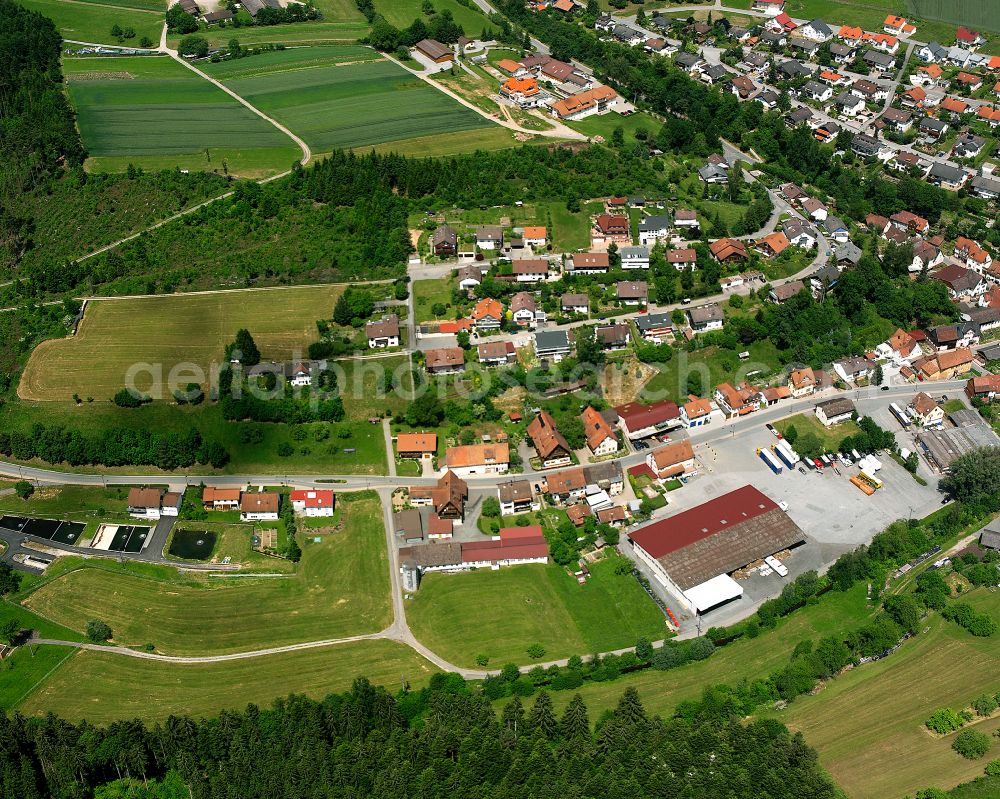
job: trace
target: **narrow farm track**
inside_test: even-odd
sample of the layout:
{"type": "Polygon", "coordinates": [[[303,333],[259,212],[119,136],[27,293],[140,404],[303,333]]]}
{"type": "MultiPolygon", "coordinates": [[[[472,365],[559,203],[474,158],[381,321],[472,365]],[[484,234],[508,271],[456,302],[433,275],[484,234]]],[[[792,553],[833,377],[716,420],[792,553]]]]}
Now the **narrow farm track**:
{"type": "Polygon", "coordinates": [[[305,141],[279,122],[254,106],[246,99],[219,81],[213,78],[179,55],[178,51],[167,47],[167,28],[165,23],[162,30],[159,50],[169,55],[175,60],[234,99],[246,108],[275,127],[294,141],[302,151],[301,165],[305,166],[311,161],[312,157],[311,149],[305,141]]]}

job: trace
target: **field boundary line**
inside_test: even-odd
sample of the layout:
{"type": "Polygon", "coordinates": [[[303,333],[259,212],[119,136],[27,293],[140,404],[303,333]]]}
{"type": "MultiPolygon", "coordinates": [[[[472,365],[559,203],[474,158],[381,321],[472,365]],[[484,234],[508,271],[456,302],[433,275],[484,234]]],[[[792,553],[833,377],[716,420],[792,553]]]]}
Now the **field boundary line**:
{"type": "Polygon", "coordinates": [[[75,298],[92,302],[107,300],[117,301],[162,298],[176,298],[222,294],[243,293],[257,291],[268,291],[289,290],[309,288],[340,287],[347,287],[357,285],[365,285],[388,284],[394,282],[391,278],[371,281],[358,281],[334,283],[324,283],[232,288],[224,289],[212,289],[189,292],[174,292],[167,294],[114,295],[103,296],[99,295],[86,295],[75,298]]]}
{"type": "MultiPolygon", "coordinates": [[[[11,709],[17,708],[35,692],[60,668],[73,657],[77,654],[77,651],[71,651],[56,664],[33,685],[28,688],[17,700],[12,703],[11,709]]],[[[31,646],[33,642],[29,641],[25,646],[31,646]]]]}
{"type": "MultiPolygon", "coordinates": [[[[284,69],[237,73],[218,78],[219,80],[228,81],[246,79],[263,76],[289,74],[311,70],[354,65],[375,63],[387,60],[379,54],[372,58],[343,62],[335,62],[315,63],[292,66],[284,69]]],[[[309,49],[308,47],[290,49],[309,49]]]]}

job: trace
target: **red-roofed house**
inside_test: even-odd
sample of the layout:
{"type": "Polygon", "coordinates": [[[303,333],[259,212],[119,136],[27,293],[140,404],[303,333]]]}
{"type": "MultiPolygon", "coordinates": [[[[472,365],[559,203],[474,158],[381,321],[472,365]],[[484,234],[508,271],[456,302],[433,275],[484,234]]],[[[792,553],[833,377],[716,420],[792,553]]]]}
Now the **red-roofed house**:
{"type": "Polygon", "coordinates": [[[309,517],[329,517],[334,515],[334,492],[330,490],[323,490],[309,489],[307,490],[295,490],[291,492],[290,497],[293,509],[297,513],[309,517]]]}
{"type": "Polygon", "coordinates": [[[599,412],[592,407],[588,406],[581,415],[587,444],[594,456],[600,456],[612,454],[618,451],[618,439],[610,425],[599,412]]]}
{"type": "Polygon", "coordinates": [[[957,29],[956,36],[956,40],[959,45],[968,49],[980,46],[987,41],[979,32],[973,31],[966,27],[962,26],[957,29]]]}
{"type": "Polygon", "coordinates": [[[671,442],[649,453],[646,458],[646,463],[659,479],[666,479],[680,475],[693,469],[695,464],[695,458],[690,439],[684,438],[678,441],[671,442]]]}
{"type": "Polygon", "coordinates": [[[627,403],[616,407],[615,411],[618,415],[620,428],[630,440],[642,439],[681,425],[681,413],[676,403],[668,400],[664,400],[651,404],[644,404],[636,402],[627,403]]]}

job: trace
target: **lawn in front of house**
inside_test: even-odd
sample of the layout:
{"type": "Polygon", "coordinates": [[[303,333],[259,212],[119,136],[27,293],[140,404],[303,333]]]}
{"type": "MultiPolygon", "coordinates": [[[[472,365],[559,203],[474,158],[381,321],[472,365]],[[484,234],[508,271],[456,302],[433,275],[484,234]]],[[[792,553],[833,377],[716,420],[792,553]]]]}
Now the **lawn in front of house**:
{"type": "Polygon", "coordinates": [[[455,312],[451,305],[453,280],[450,278],[418,280],[412,282],[411,287],[413,295],[416,323],[428,321],[454,318],[455,312]],[[433,310],[435,305],[444,306],[444,313],[435,314],[433,310]]]}
{"type": "Polygon", "coordinates": [[[839,446],[845,437],[856,435],[861,430],[854,421],[846,421],[826,428],[813,413],[807,414],[798,414],[783,420],[775,422],[774,426],[782,435],[786,435],[788,428],[794,426],[799,439],[806,433],[811,433],[817,436],[827,452],[839,452],[839,446]]]}

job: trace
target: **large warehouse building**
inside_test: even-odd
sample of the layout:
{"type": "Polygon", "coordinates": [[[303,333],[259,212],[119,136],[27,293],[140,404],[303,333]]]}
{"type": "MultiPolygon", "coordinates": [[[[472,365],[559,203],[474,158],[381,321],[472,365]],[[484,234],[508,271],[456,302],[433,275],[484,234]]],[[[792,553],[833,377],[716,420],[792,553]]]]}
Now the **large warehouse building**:
{"type": "Polygon", "coordinates": [[[653,574],[690,612],[701,613],[743,596],[742,586],[731,577],[732,573],[751,563],[804,542],[805,534],[773,501],[752,486],[745,486],[704,504],[646,526],[628,535],[637,555],[652,570],[653,574]]]}

